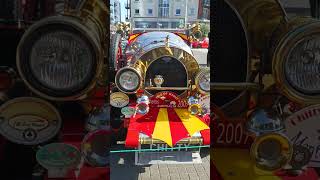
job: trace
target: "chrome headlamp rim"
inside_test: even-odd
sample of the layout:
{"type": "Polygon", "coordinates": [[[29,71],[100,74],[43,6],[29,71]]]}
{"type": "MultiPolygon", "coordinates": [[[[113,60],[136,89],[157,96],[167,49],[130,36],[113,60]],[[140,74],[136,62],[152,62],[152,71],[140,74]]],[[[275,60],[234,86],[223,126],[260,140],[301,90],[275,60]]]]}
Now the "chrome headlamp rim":
{"type": "Polygon", "coordinates": [[[141,87],[143,79],[142,80],[141,74],[138,70],[132,67],[124,67],[120,69],[119,69],[115,76],[115,83],[118,89],[122,92],[128,94],[133,94],[137,92],[141,87]],[[120,77],[123,72],[127,72],[125,71],[130,71],[135,73],[138,77],[139,79],[138,84],[136,88],[137,89],[131,90],[127,90],[122,87],[120,82],[119,81],[120,77]]]}
{"type": "Polygon", "coordinates": [[[17,48],[16,60],[17,68],[19,74],[21,78],[30,90],[40,96],[50,100],[61,101],[65,101],[84,98],[86,94],[94,88],[96,84],[97,78],[98,80],[102,70],[103,59],[101,59],[102,55],[99,51],[99,45],[86,34],[87,30],[83,25],[76,21],[71,20],[75,17],[69,17],[67,16],[62,18],[59,16],[54,16],[42,19],[35,24],[29,27],[22,37],[19,44],[17,48]],[[88,42],[88,45],[92,54],[92,68],[89,73],[90,74],[79,88],[62,92],[60,93],[45,86],[39,83],[34,82],[38,82],[32,73],[30,73],[31,69],[29,62],[22,62],[25,58],[24,59],[24,54],[28,53],[25,47],[26,45],[31,44],[35,41],[34,37],[36,32],[38,32],[43,29],[47,29],[45,33],[52,31],[52,29],[46,26],[51,26],[62,27],[62,31],[63,30],[76,33],[77,36],[81,36],[85,42],[88,42]],[[24,66],[23,67],[24,63],[28,63],[28,66],[24,66]],[[26,77],[25,74],[29,75],[31,76],[26,77]],[[31,39],[31,43],[27,41],[31,39]]]}
{"type": "Polygon", "coordinates": [[[202,68],[197,74],[195,78],[195,84],[198,91],[202,94],[208,94],[210,93],[210,89],[207,91],[202,89],[200,85],[200,77],[206,74],[207,73],[209,73],[210,76],[210,68],[208,67],[204,67],[206,68],[202,68]]]}
{"type": "MultiPolygon", "coordinates": [[[[80,149],[82,154],[84,158],[87,163],[94,167],[104,167],[109,164],[109,160],[110,154],[108,153],[108,155],[104,157],[93,152],[94,153],[90,153],[90,152],[86,146],[86,144],[90,143],[89,141],[93,139],[95,135],[96,136],[102,135],[106,136],[110,136],[111,132],[109,129],[97,129],[85,135],[84,139],[82,140],[80,149]]],[[[110,151],[106,151],[108,152],[110,151]]]]}
{"type": "Polygon", "coordinates": [[[266,133],[257,137],[251,146],[250,151],[250,155],[253,160],[258,168],[269,171],[272,171],[280,169],[287,164],[291,160],[293,153],[293,149],[292,145],[287,137],[281,134],[277,133],[266,133]],[[281,146],[281,155],[283,155],[283,158],[279,159],[278,157],[277,159],[278,161],[273,166],[264,164],[262,164],[269,160],[265,159],[263,163],[263,159],[259,159],[259,145],[260,145],[267,140],[265,139],[269,139],[278,141],[281,146]]]}
{"type": "Polygon", "coordinates": [[[310,37],[315,36],[320,37],[320,22],[310,22],[309,24],[305,24],[300,26],[290,31],[284,36],[282,38],[279,42],[273,54],[272,59],[272,73],[276,83],[282,93],[291,100],[298,102],[302,104],[317,104],[320,100],[320,93],[316,94],[312,94],[304,93],[299,91],[290,84],[287,79],[285,71],[285,67],[287,60],[288,56],[290,55],[291,49],[301,42],[310,37]]]}

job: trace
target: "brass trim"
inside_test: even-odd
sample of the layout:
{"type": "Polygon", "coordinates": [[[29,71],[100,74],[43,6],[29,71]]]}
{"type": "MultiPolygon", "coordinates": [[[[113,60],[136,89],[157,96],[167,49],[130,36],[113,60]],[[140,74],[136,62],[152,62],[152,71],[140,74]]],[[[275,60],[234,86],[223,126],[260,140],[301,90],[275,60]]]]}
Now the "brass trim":
{"type": "Polygon", "coordinates": [[[262,85],[261,85],[257,83],[248,83],[244,82],[246,83],[210,83],[210,90],[217,91],[231,91],[244,90],[259,91],[263,88],[262,85]]]}
{"type": "Polygon", "coordinates": [[[132,67],[128,66],[130,67],[124,67],[118,70],[115,76],[115,84],[118,90],[126,94],[132,94],[136,93],[139,89],[141,89],[143,82],[143,81],[140,71],[136,68],[132,67]],[[133,71],[138,75],[138,76],[140,80],[139,83],[138,88],[133,91],[124,91],[118,86],[120,86],[120,82],[118,82],[118,78],[120,74],[121,73],[126,70],[133,71]]]}
{"type": "MultiPolygon", "coordinates": [[[[184,95],[185,93],[186,95],[186,91],[189,90],[190,83],[189,80],[189,74],[188,70],[183,62],[179,59],[173,56],[165,55],[164,55],[156,58],[146,65],[144,76],[144,82],[146,82],[146,73],[150,65],[161,58],[166,57],[170,57],[179,61],[183,66],[187,75],[187,85],[186,87],[145,87],[143,83],[142,87],[145,89],[148,90],[158,90],[152,88],[160,88],[159,90],[179,90],[179,88],[181,88],[181,90],[185,90],[184,92],[179,95],[179,97],[184,95]],[[171,89],[173,88],[178,88],[176,89],[171,89]]],[[[145,91],[149,96],[153,96],[154,95],[147,91],[145,91]]],[[[155,50],[154,48],[153,50],[155,50]]]]}
{"type": "Polygon", "coordinates": [[[291,159],[293,152],[293,148],[288,138],[281,134],[277,133],[267,133],[257,137],[251,146],[250,151],[250,155],[253,160],[256,164],[256,166],[264,170],[271,171],[273,171],[281,168],[287,164],[291,159]],[[267,166],[266,163],[268,162],[258,160],[258,149],[260,144],[267,139],[271,139],[279,141],[282,147],[281,150],[283,150],[281,155],[286,156],[281,159],[278,160],[281,161],[277,164],[276,165],[278,166],[267,166]],[[261,164],[258,162],[262,162],[261,164]]]}
{"type": "MultiPolygon", "coordinates": [[[[176,143],[177,144],[203,144],[203,139],[200,137],[190,137],[192,138],[187,138],[183,139],[176,143]]],[[[146,144],[167,144],[164,141],[156,139],[150,138],[139,138],[139,142],[141,145],[146,144]]],[[[125,144],[125,141],[117,141],[117,144],[125,144]]]]}
{"type": "Polygon", "coordinates": [[[191,88],[187,87],[146,87],[143,89],[148,90],[164,90],[162,91],[169,90],[188,90],[191,88]]]}
{"type": "Polygon", "coordinates": [[[316,95],[308,95],[298,91],[292,87],[286,79],[284,69],[286,59],[290,53],[292,48],[296,46],[298,43],[312,35],[316,34],[320,35],[320,22],[313,19],[307,18],[304,19],[298,18],[294,19],[292,23],[291,21],[288,28],[287,26],[286,32],[280,37],[280,41],[274,49],[272,59],[272,73],[277,86],[282,93],[291,100],[305,105],[312,104],[318,104],[320,101],[320,94],[316,95]]]}

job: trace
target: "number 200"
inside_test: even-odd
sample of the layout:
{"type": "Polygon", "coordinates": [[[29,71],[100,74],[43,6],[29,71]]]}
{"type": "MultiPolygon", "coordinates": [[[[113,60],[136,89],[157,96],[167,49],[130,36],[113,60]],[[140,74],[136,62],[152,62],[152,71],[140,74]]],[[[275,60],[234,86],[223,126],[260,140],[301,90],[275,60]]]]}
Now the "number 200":
{"type": "Polygon", "coordinates": [[[242,144],[246,144],[248,141],[249,136],[248,135],[244,133],[242,124],[239,123],[235,124],[229,123],[227,124],[219,123],[217,127],[218,127],[219,133],[218,140],[217,138],[217,143],[222,144],[235,144],[237,145],[242,144]],[[243,140],[244,138],[244,142],[243,140]]]}

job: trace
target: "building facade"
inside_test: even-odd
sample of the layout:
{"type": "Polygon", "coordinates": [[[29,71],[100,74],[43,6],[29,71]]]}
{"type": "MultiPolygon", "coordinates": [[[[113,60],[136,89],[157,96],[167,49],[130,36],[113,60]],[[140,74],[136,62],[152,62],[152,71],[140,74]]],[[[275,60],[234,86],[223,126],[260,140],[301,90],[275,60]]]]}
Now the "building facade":
{"type": "Polygon", "coordinates": [[[110,20],[111,24],[116,24],[117,22],[121,22],[121,4],[119,0],[110,0],[110,20]]]}
{"type": "Polygon", "coordinates": [[[198,18],[198,19],[203,20],[209,20],[210,18],[210,0],[199,0],[198,18]]]}
{"type": "Polygon", "coordinates": [[[130,0],[130,4],[131,18],[130,20],[133,28],[168,28],[173,29],[184,28],[187,23],[195,23],[198,19],[198,14],[199,0],[130,0]]]}
{"type": "Polygon", "coordinates": [[[121,4],[119,0],[115,0],[114,3],[114,21],[115,23],[120,22],[121,22],[121,14],[122,16],[121,11],[121,4]]]}

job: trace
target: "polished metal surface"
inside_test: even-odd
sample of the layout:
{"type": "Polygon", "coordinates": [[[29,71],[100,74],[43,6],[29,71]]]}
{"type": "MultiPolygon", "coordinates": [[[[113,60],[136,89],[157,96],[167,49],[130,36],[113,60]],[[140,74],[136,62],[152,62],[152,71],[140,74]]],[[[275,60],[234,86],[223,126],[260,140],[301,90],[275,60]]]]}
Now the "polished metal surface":
{"type": "Polygon", "coordinates": [[[293,151],[293,149],[290,141],[284,136],[280,134],[276,133],[266,133],[256,138],[252,145],[250,150],[250,154],[252,159],[255,163],[258,168],[269,171],[273,171],[278,170],[285,166],[291,159],[293,151]]]}
{"type": "Polygon", "coordinates": [[[284,124],[281,118],[278,114],[278,113],[272,110],[257,109],[252,112],[248,118],[247,124],[247,128],[249,131],[254,133],[258,135],[265,133],[275,132],[279,132],[285,129],[284,124]]]}
{"type": "MultiPolygon", "coordinates": [[[[149,33],[144,33],[139,36],[131,43],[127,49],[126,53],[128,60],[128,66],[138,70],[143,78],[143,82],[141,88],[147,90],[147,93],[152,94],[152,93],[148,91],[154,90],[178,90],[186,90],[189,86],[189,80],[194,79],[199,70],[199,66],[196,60],[193,56],[192,52],[190,48],[181,37],[172,33],[166,32],[147,32],[149,33]],[[158,60],[160,60],[163,58],[171,58],[172,62],[176,61],[182,65],[185,72],[187,77],[185,81],[183,81],[187,83],[181,87],[167,87],[163,85],[159,87],[150,86],[150,79],[146,79],[146,74],[149,67],[158,60]]],[[[169,80],[164,78],[164,84],[169,80]]],[[[184,72],[176,72],[182,75],[184,72]]],[[[153,78],[152,77],[151,82],[154,83],[153,78]]],[[[184,95],[186,91],[180,94],[184,95]]]]}
{"type": "MultiPolygon", "coordinates": [[[[203,139],[200,137],[193,137],[189,138],[183,139],[176,143],[177,144],[188,144],[192,145],[201,144],[203,143],[203,139]]],[[[144,144],[166,144],[166,143],[160,140],[149,138],[139,138],[139,142],[141,145],[144,144]]],[[[117,144],[125,144],[125,142],[123,141],[117,141],[117,144]]]]}
{"type": "Polygon", "coordinates": [[[275,36],[276,41],[270,52],[272,59],[272,71],[276,84],[282,93],[291,100],[305,105],[316,104],[320,102],[320,91],[318,78],[319,70],[318,71],[319,57],[317,56],[319,49],[320,25],[320,21],[306,17],[299,17],[292,19],[286,24],[280,27],[278,32],[275,36]]]}

